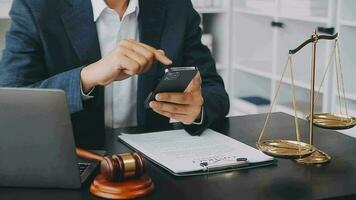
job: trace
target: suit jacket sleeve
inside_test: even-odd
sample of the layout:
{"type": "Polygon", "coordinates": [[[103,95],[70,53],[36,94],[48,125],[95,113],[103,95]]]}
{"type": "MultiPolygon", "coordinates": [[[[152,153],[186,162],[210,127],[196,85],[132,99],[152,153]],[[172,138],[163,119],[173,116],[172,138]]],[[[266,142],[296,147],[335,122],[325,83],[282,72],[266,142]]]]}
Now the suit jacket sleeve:
{"type": "Polygon", "coordinates": [[[184,64],[187,66],[197,66],[200,72],[202,79],[202,93],[204,100],[203,109],[204,107],[204,120],[202,125],[190,125],[184,126],[187,132],[193,135],[199,135],[217,119],[225,117],[229,111],[229,98],[224,86],[223,80],[217,73],[214,60],[208,48],[201,43],[202,30],[199,26],[201,21],[198,13],[194,9],[190,1],[187,1],[187,8],[188,14],[186,26],[186,34],[184,44],[184,64]]]}
{"type": "Polygon", "coordinates": [[[30,10],[26,4],[26,0],[14,0],[10,14],[12,21],[10,29],[6,36],[6,46],[3,52],[3,57],[0,63],[0,86],[5,87],[20,87],[43,88],[50,88],[61,89],[65,91],[69,108],[72,113],[80,110],[83,108],[80,89],[80,74],[81,68],[77,68],[49,77],[46,71],[46,64],[44,60],[44,56],[40,40],[40,35],[37,30],[35,21],[30,10]]]}

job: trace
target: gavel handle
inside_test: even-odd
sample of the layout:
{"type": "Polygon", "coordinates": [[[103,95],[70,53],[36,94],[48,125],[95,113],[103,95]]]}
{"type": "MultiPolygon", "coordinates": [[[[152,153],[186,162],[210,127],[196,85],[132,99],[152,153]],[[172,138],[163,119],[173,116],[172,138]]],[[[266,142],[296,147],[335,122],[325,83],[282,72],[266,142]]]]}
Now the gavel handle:
{"type": "Polygon", "coordinates": [[[76,153],[78,157],[89,160],[95,161],[99,161],[99,162],[103,160],[103,156],[100,155],[86,150],[80,148],[76,148],[76,153]]]}

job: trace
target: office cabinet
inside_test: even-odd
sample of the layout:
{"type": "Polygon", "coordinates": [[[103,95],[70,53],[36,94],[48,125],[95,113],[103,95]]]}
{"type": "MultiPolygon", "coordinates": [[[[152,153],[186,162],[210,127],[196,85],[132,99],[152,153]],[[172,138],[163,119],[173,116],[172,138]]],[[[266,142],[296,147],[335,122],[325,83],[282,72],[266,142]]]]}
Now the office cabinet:
{"type": "MultiPolygon", "coordinates": [[[[232,98],[232,108],[239,110],[246,110],[238,107],[241,100],[246,94],[241,92],[241,87],[247,87],[251,90],[249,95],[259,97],[263,97],[271,102],[274,96],[288,57],[288,49],[293,49],[310,37],[315,28],[319,33],[330,34],[330,28],[335,27],[336,21],[336,3],[332,0],[237,0],[232,2],[233,23],[233,31],[231,40],[233,44],[232,52],[233,58],[231,63],[233,70],[231,79],[236,79],[230,91],[232,98]],[[239,81],[239,76],[245,76],[246,73],[251,74],[248,83],[239,81]],[[268,91],[265,86],[269,87],[268,91]]],[[[311,49],[307,47],[293,57],[295,68],[295,81],[298,105],[298,112],[300,117],[304,117],[308,114],[309,108],[311,49]]],[[[282,111],[290,114],[294,114],[292,109],[291,80],[289,71],[288,70],[282,82],[281,87],[274,111],[282,111]]],[[[319,85],[323,76],[325,68],[331,52],[332,42],[322,42],[318,43],[318,58],[316,84],[319,85]]],[[[330,99],[332,82],[327,74],[328,79],[318,94],[318,99],[316,102],[316,111],[331,111],[332,103],[330,99]]],[[[246,114],[255,114],[252,112],[246,112],[246,114]]]]}
{"type": "MultiPolygon", "coordinates": [[[[352,0],[339,0],[338,3],[337,18],[336,20],[337,24],[336,29],[341,35],[340,42],[341,54],[341,58],[343,69],[346,94],[346,100],[347,106],[348,111],[351,115],[356,116],[356,83],[355,79],[356,69],[356,56],[355,52],[356,46],[356,1],[352,0]]],[[[338,112],[340,108],[339,95],[336,89],[335,85],[331,95],[332,105],[333,111],[338,112]]],[[[352,133],[353,129],[342,131],[345,133],[352,133]]],[[[334,82],[336,82],[336,79],[334,75],[334,82]]]]}
{"type": "Polygon", "coordinates": [[[202,42],[209,46],[211,45],[212,51],[213,56],[216,62],[217,70],[222,77],[227,88],[229,88],[230,84],[229,73],[230,68],[229,68],[231,48],[229,39],[227,39],[231,37],[231,23],[230,0],[192,0],[193,5],[200,15],[202,20],[201,25],[203,32],[203,40],[202,42]],[[210,40],[211,44],[206,44],[204,38],[208,36],[210,40]]]}

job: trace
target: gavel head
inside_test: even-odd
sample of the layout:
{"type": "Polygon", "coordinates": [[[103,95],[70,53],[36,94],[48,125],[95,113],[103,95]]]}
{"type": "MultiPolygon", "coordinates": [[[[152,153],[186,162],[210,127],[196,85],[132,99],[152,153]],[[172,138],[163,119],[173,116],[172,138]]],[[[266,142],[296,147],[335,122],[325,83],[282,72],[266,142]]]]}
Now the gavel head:
{"type": "Polygon", "coordinates": [[[145,166],[144,161],[143,155],[139,153],[127,153],[123,154],[109,156],[105,156],[101,162],[100,164],[101,170],[101,175],[105,177],[108,180],[113,182],[117,182],[128,179],[133,178],[137,178],[143,175],[145,166]]]}

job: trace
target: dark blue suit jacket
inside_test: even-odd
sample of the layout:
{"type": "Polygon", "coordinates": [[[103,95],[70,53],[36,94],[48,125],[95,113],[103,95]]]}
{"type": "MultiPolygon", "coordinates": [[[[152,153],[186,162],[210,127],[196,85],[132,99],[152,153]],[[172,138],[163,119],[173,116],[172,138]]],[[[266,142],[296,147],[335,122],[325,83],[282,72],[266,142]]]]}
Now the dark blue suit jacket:
{"type": "MultiPolygon", "coordinates": [[[[6,46],[0,66],[0,86],[13,87],[55,88],[65,90],[72,117],[73,127],[76,138],[86,138],[87,143],[98,142],[104,131],[103,96],[104,89],[98,86],[94,92],[95,98],[84,102],[81,98],[80,85],[80,71],[82,67],[97,61],[101,58],[96,26],[93,18],[91,0],[14,0],[10,14],[12,21],[11,27],[6,36],[6,46]]],[[[164,49],[168,57],[172,59],[174,66],[198,66],[202,77],[202,88],[204,100],[204,125],[197,125],[185,126],[186,130],[194,135],[199,134],[216,119],[224,117],[228,113],[229,107],[229,101],[221,77],[217,74],[214,61],[209,51],[201,42],[200,16],[193,8],[190,0],[139,0],[140,9],[139,20],[140,41],[155,47],[164,49]]],[[[164,74],[163,67],[159,64],[155,64],[149,72],[139,76],[137,102],[137,113],[139,125],[152,126],[158,126],[169,123],[169,119],[144,108],[144,101],[149,92],[153,90],[156,82],[164,74]]],[[[85,141],[78,146],[88,146],[85,141]]]]}

